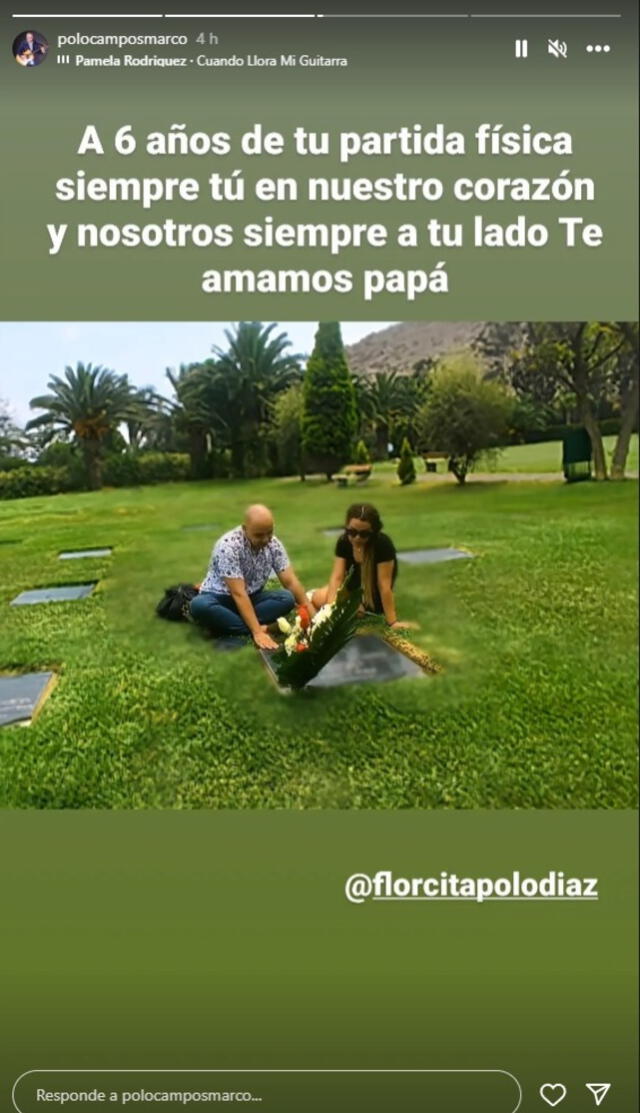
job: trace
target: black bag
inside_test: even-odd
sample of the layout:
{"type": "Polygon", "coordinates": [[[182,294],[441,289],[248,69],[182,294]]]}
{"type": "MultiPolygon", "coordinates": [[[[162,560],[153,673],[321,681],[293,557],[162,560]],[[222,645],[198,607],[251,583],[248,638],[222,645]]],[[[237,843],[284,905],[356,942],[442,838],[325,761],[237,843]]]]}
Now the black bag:
{"type": "Polygon", "coordinates": [[[181,583],[165,589],[164,598],[156,605],[156,614],[160,617],[172,621],[190,621],[190,602],[198,593],[198,589],[193,584],[181,583]]]}

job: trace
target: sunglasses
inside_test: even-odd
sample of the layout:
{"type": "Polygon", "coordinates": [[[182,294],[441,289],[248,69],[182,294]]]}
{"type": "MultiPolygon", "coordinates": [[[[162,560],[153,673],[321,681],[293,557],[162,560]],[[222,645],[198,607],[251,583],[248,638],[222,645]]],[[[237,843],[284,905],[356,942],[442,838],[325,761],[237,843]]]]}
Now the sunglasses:
{"type": "Polygon", "coordinates": [[[362,530],[348,527],[345,530],[346,535],[351,538],[360,538],[365,539],[371,537],[373,532],[372,530],[362,530]]]}

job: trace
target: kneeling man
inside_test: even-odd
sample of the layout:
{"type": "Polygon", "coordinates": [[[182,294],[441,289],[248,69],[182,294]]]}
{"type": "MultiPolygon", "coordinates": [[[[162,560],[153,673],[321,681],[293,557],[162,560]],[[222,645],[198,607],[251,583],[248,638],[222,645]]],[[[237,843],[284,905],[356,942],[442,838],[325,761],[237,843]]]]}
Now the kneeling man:
{"type": "Polygon", "coordinates": [[[296,602],[307,607],[312,616],[315,612],[291,566],[284,546],[273,534],[273,516],[265,505],[252,505],[246,509],[243,524],[224,534],[215,544],[206,576],[197,595],[191,603],[191,612],[195,621],[219,636],[236,636],[251,635],[257,647],[274,650],[278,645],[269,635],[266,627],[288,613],[296,602]],[[284,590],[265,590],[265,584],[274,573],[280,581],[284,590]]]}

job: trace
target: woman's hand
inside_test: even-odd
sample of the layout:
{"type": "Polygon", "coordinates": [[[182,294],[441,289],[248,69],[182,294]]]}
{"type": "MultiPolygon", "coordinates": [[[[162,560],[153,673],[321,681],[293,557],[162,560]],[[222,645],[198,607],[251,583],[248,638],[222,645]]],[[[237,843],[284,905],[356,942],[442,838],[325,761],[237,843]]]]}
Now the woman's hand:
{"type": "Polygon", "coordinates": [[[417,622],[408,620],[403,621],[398,619],[388,624],[388,628],[400,630],[419,629],[419,625],[417,622]]]}
{"type": "Polygon", "coordinates": [[[255,645],[260,649],[270,650],[277,649],[278,645],[268,633],[265,629],[261,629],[252,634],[252,637],[255,645]]]}

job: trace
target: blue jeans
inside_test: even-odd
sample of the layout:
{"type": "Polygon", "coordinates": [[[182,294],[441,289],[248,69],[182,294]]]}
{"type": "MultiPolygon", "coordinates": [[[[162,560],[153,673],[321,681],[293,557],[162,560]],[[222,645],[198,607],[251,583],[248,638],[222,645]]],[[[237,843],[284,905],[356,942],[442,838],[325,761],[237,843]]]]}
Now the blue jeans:
{"type": "MultiPolygon", "coordinates": [[[[190,607],[192,617],[199,624],[209,629],[217,636],[245,636],[251,633],[239,613],[231,596],[208,592],[200,592],[192,601],[190,607]]],[[[262,625],[268,625],[291,611],[295,604],[294,594],[284,588],[279,590],[262,590],[249,596],[250,601],[254,608],[258,621],[262,625]]]]}

